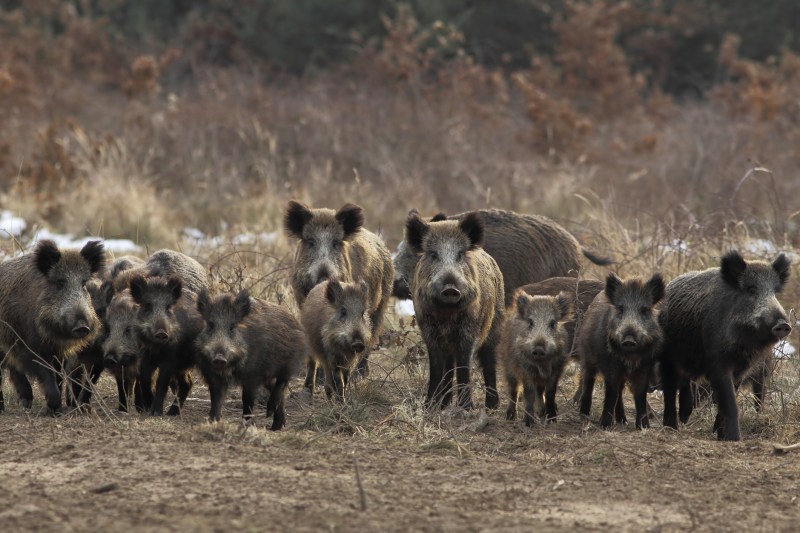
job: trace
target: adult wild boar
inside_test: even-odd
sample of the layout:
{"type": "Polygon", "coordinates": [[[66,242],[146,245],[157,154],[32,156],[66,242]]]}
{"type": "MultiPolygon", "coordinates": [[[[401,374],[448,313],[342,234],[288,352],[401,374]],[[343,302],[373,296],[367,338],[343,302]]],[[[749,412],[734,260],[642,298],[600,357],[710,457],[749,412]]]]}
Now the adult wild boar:
{"type": "Polygon", "coordinates": [[[46,399],[48,413],[56,413],[61,407],[61,372],[66,358],[75,354],[93,341],[101,326],[85,287],[92,275],[102,270],[105,264],[105,252],[101,241],[91,241],[80,250],[60,250],[53,241],[39,241],[34,252],[0,263],[0,351],[6,353],[3,364],[14,369],[12,379],[24,404],[30,404],[29,399],[23,396],[31,393],[30,385],[24,375],[32,377],[39,381],[46,399]]]}
{"type": "Polygon", "coordinates": [[[504,360],[510,400],[506,415],[510,421],[516,418],[519,393],[521,388],[525,401],[524,423],[529,426],[538,418],[546,416],[549,422],[556,422],[557,412],[555,399],[559,380],[569,357],[571,346],[565,322],[573,317],[573,300],[567,292],[561,292],[554,296],[531,296],[521,287],[515,293],[512,305],[507,309],[500,352],[504,360]]]}
{"type": "MultiPolygon", "coordinates": [[[[374,340],[379,338],[385,312],[391,293],[393,270],[391,256],[382,239],[364,228],[364,214],[361,207],[348,203],[336,211],[324,208],[313,209],[303,203],[292,200],[287,205],[284,220],[285,231],[291,236],[299,240],[290,282],[297,302],[301,309],[306,297],[313,287],[326,280],[337,280],[341,282],[351,282],[366,281],[370,294],[369,311],[372,328],[371,336],[374,340]]],[[[367,346],[359,363],[359,371],[365,377],[368,373],[368,362],[369,346],[367,346]]],[[[305,387],[313,388],[315,380],[312,370],[313,363],[309,361],[305,387]]]]}
{"type": "MultiPolygon", "coordinates": [[[[513,291],[520,286],[554,277],[577,276],[581,266],[580,255],[599,265],[609,265],[611,261],[597,256],[581,247],[573,235],[551,219],[538,215],[529,215],[494,209],[477,210],[484,224],[484,250],[495,259],[504,279],[504,301],[506,306],[511,305],[513,291]]],[[[412,297],[409,285],[419,256],[405,240],[400,243],[394,258],[394,270],[393,293],[394,297],[407,299],[412,297]]],[[[430,220],[433,222],[447,219],[461,221],[467,213],[449,216],[440,213],[430,220]]],[[[409,214],[419,212],[414,208],[409,214]]]]}
{"type": "Polygon", "coordinates": [[[267,416],[273,416],[272,430],[281,430],[286,423],[285,396],[290,380],[298,371],[309,354],[303,329],[293,315],[283,307],[250,297],[247,291],[242,291],[236,295],[224,294],[211,298],[207,291],[200,291],[197,300],[197,306],[205,325],[196,341],[199,367],[209,387],[211,402],[209,418],[212,422],[220,420],[222,403],[230,386],[237,383],[242,387],[243,416],[247,419],[252,417],[256,396],[260,388],[267,388],[270,392],[267,408],[267,416]]]}
{"type": "Polygon", "coordinates": [[[604,292],[598,294],[589,307],[578,335],[578,348],[582,364],[582,395],[580,413],[588,418],[590,412],[595,379],[598,370],[603,376],[605,385],[605,396],[600,423],[602,428],[610,429],[615,418],[618,423],[626,423],[622,394],[625,383],[629,383],[634,397],[637,429],[649,427],[646,396],[653,366],[662,345],[663,335],[655,305],[664,297],[664,281],[660,274],[655,274],[646,282],[638,278],[622,280],[612,273],[608,275],[604,292]]]}
{"type": "MultiPolygon", "coordinates": [[[[740,382],[770,357],[775,344],[790,334],[791,330],[786,314],[776,296],[781,291],[789,277],[790,260],[782,253],[771,263],[745,260],[737,250],[726,253],[721,259],[720,267],[683,274],[670,282],[666,289],[666,301],[661,317],[666,339],[661,358],[661,372],[664,391],[664,425],[677,429],[678,421],[675,404],[677,388],[702,375],[707,378],[714,393],[718,411],[714,426],[720,440],[740,440],[740,432],[734,383],[740,382]]],[[[685,400],[682,393],[680,419],[685,423],[691,411],[691,399],[685,400]]]]}
{"type": "Polygon", "coordinates": [[[503,297],[504,291],[503,278],[495,260],[481,248],[484,236],[482,219],[478,213],[467,214],[460,220],[426,222],[413,211],[407,219],[405,240],[415,254],[421,255],[411,281],[411,289],[417,321],[427,348],[430,362],[430,378],[426,400],[427,406],[446,406],[452,398],[452,381],[455,373],[458,405],[467,408],[472,407],[470,373],[473,358],[476,354],[482,367],[486,389],[486,407],[495,409],[499,403],[496,387],[496,350],[501,334],[504,314],[503,297]]]}

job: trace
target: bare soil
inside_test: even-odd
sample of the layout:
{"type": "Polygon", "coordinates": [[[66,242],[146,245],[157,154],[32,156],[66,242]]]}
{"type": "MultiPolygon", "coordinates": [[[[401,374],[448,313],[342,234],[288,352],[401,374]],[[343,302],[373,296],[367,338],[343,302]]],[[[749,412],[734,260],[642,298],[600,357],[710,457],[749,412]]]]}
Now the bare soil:
{"type": "MultiPolygon", "coordinates": [[[[585,427],[566,393],[560,400],[560,423],[530,428],[505,420],[504,410],[489,413],[452,410],[426,415],[421,408],[424,378],[412,365],[400,365],[399,354],[376,353],[373,377],[356,385],[346,407],[330,407],[319,390],[312,403],[298,378],[293,384],[287,429],[270,433],[263,413],[250,428],[240,423],[240,404],[235,393],[226,404],[222,423],[207,424],[208,394],[202,383],[197,383],[181,417],[154,418],[117,413],[107,406],[115,406],[115,387],[108,377],[102,378],[92,413],[69,413],[57,418],[34,416],[17,405],[6,383],[7,409],[0,417],[0,531],[223,531],[242,530],[341,531],[563,531],[797,530],[800,520],[800,454],[775,455],[765,427],[776,421],[746,409],[741,443],[717,443],[711,432],[711,407],[701,410],[693,423],[677,432],[656,427],[639,433],[628,425],[605,433],[593,422],[585,427]],[[403,373],[405,380],[389,379],[403,373]]],[[[661,399],[650,397],[659,412],[661,399]]],[[[576,379],[567,375],[565,390],[576,379]]],[[[33,413],[41,400],[37,390],[33,413]]]]}

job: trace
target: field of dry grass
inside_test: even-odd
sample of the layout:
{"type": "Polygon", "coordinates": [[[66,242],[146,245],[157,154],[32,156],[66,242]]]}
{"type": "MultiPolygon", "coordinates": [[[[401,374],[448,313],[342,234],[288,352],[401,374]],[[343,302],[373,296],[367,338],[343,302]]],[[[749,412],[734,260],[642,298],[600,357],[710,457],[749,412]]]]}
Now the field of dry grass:
{"type": "MultiPolygon", "coordinates": [[[[274,75],[256,62],[219,68],[169,50],[133,51],[102,37],[94,21],[67,17],[62,34],[46,38],[2,12],[0,45],[0,207],[26,219],[29,227],[16,239],[0,240],[3,255],[19,252],[42,227],[73,234],[132,239],[146,252],[170,246],[196,257],[208,268],[216,290],[250,289],[253,294],[295,308],[287,282],[293,247],[281,230],[281,210],[290,197],[333,208],[350,201],[364,206],[367,228],[379,231],[392,249],[401,238],[405,215],[413,206],[428,214],[494,207],[550,216],[570,229],[584,245],[616,260],[613,269],[623,276],[661,271],[668,280],[684,271],[715,266],[724,250],[736,247],[747,257],[769,259],[782,250],[794,258],[790,281],[779,299],[794,318],[800,295],[800,179],[800,60],[789,52],[770,64],[739,59],[734,37],[727,40],[717,61],[726,78],[700,99],[679,101],[641,82],[614,41],[618,28],[588,2],[555,27],[561,52],[552,58],[532,58],[531,68],[513,73],[482,67],[463,54],[439,56],[422,46],[424,31],[408,12],[386,22],[389,38],[382,48],[365,46],[352,63],[298,79],[274,75]]],[[[570,367],[559,395],[560,423],[527,429],[492,411],[426,413],[421,406],[428,372],[424,348],[411,321],[391,315],[374,361],[376,372],[357,385],[345,406],[330,406],[320,392],[312,401],[293,381],[286,431],[269,433],[262,415],[250,429],[240,424],[238,396],[227,401],[222,424],[207,424],[208,393],[198,378],[184,415],[178,419],[122,415],[114,411],[116,391],[108,376],[101,380],[93,412],[45,419],[24,411],[11,400],[0,418],[0,446],[3,451],[0,526],[3,530],[264,530],[652,530],[791,530],[800,519],[796,489],[800,471],[795,456],[773,456],[772,444],[800,441],[800,362],[797,352],[778,358],[764,413],[755,413],[748,392],[741,392],[743,442],[718,444],[711,432],[713,409],[707,405],[679,432],[661,429],[658,415],[653,429],[638,433],[628,426],[608,433],[581,421],[571,400],[578,379],[570,367]]],[[[602,277],[607,270],[587,265],[584,277],[602,277]]],[[[649,399],[660,417],[662,406],[657,394],[649,399]]],[[[459,36],[441,33],[452,50],[459,36]]],[[[800,347],[797,327],[789,343],[800,347]]],[[[42,401],[36,390],[33,414],[42,401]]]]}

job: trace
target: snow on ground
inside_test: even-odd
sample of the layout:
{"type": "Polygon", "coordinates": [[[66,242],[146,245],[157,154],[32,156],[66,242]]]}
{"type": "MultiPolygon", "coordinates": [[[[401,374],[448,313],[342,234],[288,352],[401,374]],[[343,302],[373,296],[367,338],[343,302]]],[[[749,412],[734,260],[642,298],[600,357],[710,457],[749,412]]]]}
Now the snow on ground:
{"type": "Polygon", "coordinates": [[[26,228],[27,225],[24,219],[14,215],[11,211],[5,210],[0,210],[0,238],[4,239],[15,238],[19,237],[26,228]]]}
{"type": "Polygon", "coordinates": [[[45,228],[37,231],[30,244],[47,239],[54,241],[59,248],[81,248],[87,243],[91,241],[98,240],[102,241],[106,250],[116,254],[133,253],[137,253],[142,251],[142,247],[127,239],[103,239],[102,237],[92,236],[75,239],[72,235],[55,233],[45,228]]]}
{"type": "Polygon", "coordinates": [[[791,358],[795,354],[797,350],[793,345],[786,341],[782,341],[777,344],[773,349],[773,357],[780,359],[787,359],[791,358]]]}
{"type": "Polygon", "coordinates": [[[415,314],[414,308],[412,300],[398,300],[395,304],[395,313],[399,316],[411,316],[415,314]]]}

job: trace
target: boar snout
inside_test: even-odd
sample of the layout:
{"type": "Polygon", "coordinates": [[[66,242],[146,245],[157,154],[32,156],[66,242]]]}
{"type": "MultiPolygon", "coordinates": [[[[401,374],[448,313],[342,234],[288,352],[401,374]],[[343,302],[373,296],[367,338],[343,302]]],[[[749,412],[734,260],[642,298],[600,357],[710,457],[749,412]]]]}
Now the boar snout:
{"type": "Polygon", "coordinates": [[[74,337],[78,338],[82,338],[87,336],[91,331],[91,327],[86,319],[79,319],[75,324],[72,329],[72,333],[74,337]]]}
{"type": "Polygon", "coordinates": [[[361,353],[364,351],[365,347],[364,341],[360,339],[356,339],[351,343],[351,347],[355,353],[361,353]]]}
{"type": "Polygon", "coordinates": [[[536,344],[538,345],[535,345],[532,351],[532,355],[537,358],[541,358],[546,356],[546,351],[544,346],[540,344],[536,344]]]}
{"type": "Polygon", "coordinates": [[[634,336],[630,334],[624,336],[621,342],[622,349],[632,350],[637,348],[638,344],[634,336]]]}
{"type": "Polygon", "coordinates": [[[462,294],[457,287],[453,284],[446,284],[440,292],[440,297],[443,302],[450,304],[454,304],[459,302],[462,298],[462,294]]]}
{"type": "Polygon", "coordinates": [[[169,336],[165,329],[161,328],[157,330],[156,330],[154,334],[154,340],[159,343],[165,343],[169,340],[169,336]]]}
{"type": "Polygon", "coordinates": [[[108,352],[104,357],[103,362],[103,366],[107,369],[116,369],[119,365],[119,358],[116,352],[108,352]]]}
{"type": "Polygon", "coordinates": [[[224,370],[228,363],[227,359],[222,353],[218,353],[213,356],[212,360],[212,364],[215,370],[220,371],[224,370]]]}
{"type": "Polygon", "coordinates": [[[786,320],[780,319],[777,324],[773,326],[772,330],[772,334],[778,339],[782,339],[786,337],[791,333],[792,329],[786,320]]]}

